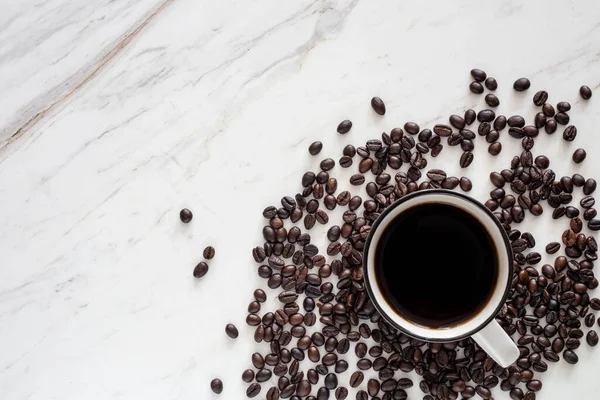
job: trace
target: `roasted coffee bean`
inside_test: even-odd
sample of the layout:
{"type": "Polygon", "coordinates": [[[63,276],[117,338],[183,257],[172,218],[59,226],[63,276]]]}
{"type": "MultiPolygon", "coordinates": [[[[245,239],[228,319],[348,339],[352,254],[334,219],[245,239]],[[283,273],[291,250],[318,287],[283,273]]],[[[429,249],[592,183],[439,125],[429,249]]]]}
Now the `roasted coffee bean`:
{"type": "Polygon", "coordinates": [[[533,99],[533,103],[537,106],[542,106],[547,102],[548,98],[548,94],[545,90],[540,90],[534,95],[533,99]]]}
{"type": "Polygon", "coordinates": [[[196,278],[201,278],[206,275],[207,271],[208,273],[209,268],[208,264],[205,262],[201,262],[196,265],[196,266],[193,271],[193,276],[196,278]]]}
{"type": "Polygon", "coordinates": [[[489,109],[485,109],[478,112],[477,116],[477,120],[480,122],[492,122],[495,118],[495,114],[493,110],[489,109]]]}
{"type": "Polygon", "coordinates": [[[572,156],[573,161],[578,164],[584,161],[586,157],[586,152],[584,149],[580,148],[576,150],[575,151],[572,156]]]}
{"type": "Polygon", "coordinates": [[[554,120],[552,119],[547,121],[545,126],[544,128],[547,134],[552,134],[556,132],[557,128],[557,122],[554,120]]]}
{"type": "Polygon", "coordinates": [[[498,97],[493,94],[490,93],[485,96],[485,101],[489,107],[497,107],[500,103],[498,97]]]}
{"type": "Polygon", "coordinates": [[[575,126],[571,125],[569,125],[563,132],[563,139],[566,141],[570,142],[574,140],[577,134],[577,129],[575,126]]]}
{"type": "Polygon", "coordinates": [[[460,159],[460,167],[462,168],[466,168],[470,165],[473,160],[473,153],[469,151],[465,152],[464,152],[460,159]]]}
{"type": "Polygon", "coordinates": [[[485,79],[485,85],[488,90],[494,91],[497,89],[498,85],[496,79],[492,77],[487,77],[489,78],[485,79]]]}
{"type": "Polygon", "coordinates": [[[357,186],[361,185],[365,182],[365,178],[364,175],[360,174],[353,174],[350,179],[350,183],[355,186],[357,186]]]}
{"type": "Polygon", "coordinates": [[[590,330],[586,336],[586,341],[588,345],[594,347],[598,344],[599,340],[597,332],[593,330],[590,330]]]}
{"type": "Polygon", "coordinates": [[[189,209],[185,208],[181,210],[179,216],[180,216],[180,220],[184,223],[188,223],[192,220],[193,216],[192,212],[189,209]]]}
{"type": "Polygon", "coordinates": [[[475,94],[481,94],[484,92],[484,88],[482,84],[476,81],[473,81],[469,86],[470,91],[475,94]]]}
{"type": "Polygon", "coordinates": [[[312,155],[316,155],[320,153],[322,149],[323,145],[322,142],[318,141],[314,141],[316,142],[311,143],[308,149],[309,153],[312,155]]]}
{"type": "Polygon", "coordinates": [[[257,396],[260,393],[261,389],[261,385],[257,383],[253,383],[247,388],[246,393],[247,397],[249,398],[253,398],[257,396]]]}
{"type": "Polygon", "coordinates": [[[472,69],[470,72],[472,77],[474,78],[476,82],[483,82],[485,79],[486,81],[487,76],[486,72],[480,69],[472,69]]]}
{"type": "Polygon", "coordinates": [[[592,96],[592,91],[588,86],[584,85],[583,84],[580,88],[579,92],[581,97],[585,100],[589,100],[592,96]]]}
{"type": "Polygon", "coordinates": [[[579,359],[576,353],[571,350],[565,350],[563,354],[563,357],[566,362],[570,364],[576,364],[579,360],[579,359]]]}
{"type": "Polygon", "coordinates": [[[546,114],[545,116],[543,112],[539,112],[535,115],[534,120],[534,125],[539,129],[543,128],[546,124],[547,123],[547,119],[546,114]]]}
{"type": "Polygon", "coordinates": [[[373,109],[377,114],[381,115],[385,115],[386,111],[386,107],[382,99],[378,97],[373,97],[371,100],[371,105],[373,109]]]}
{"type": "Polygon", "coordinates": [[[528,78],[519,78],[514,82],[513,86],[514,90],[521,92],[527,90],[530,86],[531,84],[528,78]]]}
{"type": "Polygon", "coordinates": [[[499,155],[502,149],[502,144],[499,142],[493,142],[488,148],[488,152],[492,155],[494,156],[499,155]]]}
{"type": "Polygon", "coordinates": [[[433,130],[438,136],[443,137],[447,137],[451,135],[452,133],[452,129],[449,125],[438,124],[434,126],[433,130]]]}
{"type": "Polygon", "coordinates": [[[469,179],[465,177],[461,177],[459,183],[461,190],[467,192],[471,191],[472,187],[472,183],[469,179]]]}
{"type": "Polygon", "coordinates": [[[595,191],[597,184],[595,180],[591,178],[590,178],[586,180],[584,185],[583,188],[583,193],[586,195],[590,195],[595,191]]]}
{"type": "Polygon", "coordinates": [[[364,379],[364,375],[363,372],[359,371],[355,371],[351,376],[349,382],[349,383],[352,388],[356,388],[361,385],[364,379]]]}
{"type": "Polygon", "coordinates": [[[341,134],[345,134],[349,132],[352,127],[352,122],[349,120],[345,120],[341,122],[340,122],[337,128],[337,132],[341,134]]]}
{"type": "Polygon", "coordinates": [[[216,378],[211,381],[210,386],[212,391],[217,394],[221,394],[223,390],[223,384],[221,380],[217,378],[216,378]]]}

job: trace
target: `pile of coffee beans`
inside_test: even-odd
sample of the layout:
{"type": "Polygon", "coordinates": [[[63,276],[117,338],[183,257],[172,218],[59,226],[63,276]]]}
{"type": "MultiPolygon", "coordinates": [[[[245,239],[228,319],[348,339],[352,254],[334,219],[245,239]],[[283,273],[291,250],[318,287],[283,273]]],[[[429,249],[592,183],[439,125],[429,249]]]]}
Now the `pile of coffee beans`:
{"type": "MultiPolygon", "coordinates": [[[[536,140],[543,130],[549,136],[561,128],[564,141],[576,141],[577,129],[569,120],[570,103],[563,101],[555,105],[548,103],[549,93],[541,89],[533,95],[533,104],[541,109],[529,124],[522,115],[502,116],[493,111],[501,102],[494,93],[499,83],[480,69],[472,69],[471,92],[479,95],[489,90],[484,99],[489,108],[465,111],[463,115],[450,115],[447,124],[438,124],[428,130],[411,121],[357,147],[347,144],[338,160],[322,159],[319,171],[307,171],[301,178],[301,192],[281,198],[280,205],[266,207],[262,214],[267,221],[262,231],[265,242],[251,250],[259,275],[277,295],[272,309],[263,309],[268,295],[261,289],[256,290],[245,322],[254,329],[254,341],[268,344],[269,351],[250,355],[252,367],[242,373],[242,379],[249,384],[245,395],[251,399],[261,394],[267,399],[345,400],[353,391],[357,400],[400,400],[408,398],[406,390],[417,384],[424,400],[450,400],[476,397],[492,399],[492,389],[508,392],[503,398],[534,400],[543,385],[538,376],[556,362],[577,363],[583,336],[588,346],[598,345],[595,311],[600,310],[600,300],[589,293],[599,285],[593,271],[599,245],[589,231],[600,230],[594,206],[595,179],[578,174],[561,176],[551,168],[550,158],[532,153],[536,140]],[[518,345],[521,357],[509,368],[500,367],[470,338],[450,343],[429,343],[406,336],[383,320],[365,290],[362,266],[363,251],[370,228],[385,208],[408,193],[433,188],[472,190],[472,182],[466,177],[451,176],[441,169],[427,169],[428,157],[438,157],[446,146],[461,146],[460,167],[468,168],[473,160],[477,136],[484,138],[493,157],[502,152],[501,133],[506,129],[510,140],[520,140],[522,149],[502,171],[491,171],[489,178],[494,187],[485,203],[508,233],[514,254],[514,274],[508,298],[496,319],[518,345]],[[547,212],[556,220],[565,220],[564,232],[556,232],[556,240],[544,246],[554,263],[541,265],[542,255],[532,250],[537,243],[533,233],[519,231],[519,223],[547,212]],[[343,189],[332,172],[337,165],[358,170],[350,178],[348,188],[365,185],[367,199],[343,189]],[[317,225],[327,225],[328,247],[319,250],[309,232],[317,225]],[[330,221],[328,211],[343,208],[341,221],[330,221]],[[585,196],[578,205],[573,203],[573,193],[580,190],[585,196]],[[350,365],[343,356],[352,351],[359,359],[350,365]],[[408,378],[408,372],[419,376],[418,383],[408,378]],[[365,374],[372,370],[376,378],[366,379],[365,374]],[[347,371],[350,379],[338,378],[347,371]]],[[[528,78],[519,78],[512,84],[515,91],[526,92],[533,85],[528,78]]],[[[386,112],[384,100],[375,96],[370,105],[382,117],[386,112]]],[[[337,127],[338,134],[349,134],[353,122],[343,120],[337,127]]],[[[318,156],[324,144],[315,141],[308,148],[310,155],[318,156]]],[[[572,157],[575,163],[584,162],[586,150],[576,149],[572,157]]],[[[229,324],[224,331],[232,338],[239,336],[236,326],[229,324]]],[[[581,86],[581,97],[588,100],[592,94],[588,86],[581,86]]],[[[211,388],[219,394],[223,383],[213,381],[211,388]]],[[[210,260],[215,250],[203,253],[210,260]]]]}

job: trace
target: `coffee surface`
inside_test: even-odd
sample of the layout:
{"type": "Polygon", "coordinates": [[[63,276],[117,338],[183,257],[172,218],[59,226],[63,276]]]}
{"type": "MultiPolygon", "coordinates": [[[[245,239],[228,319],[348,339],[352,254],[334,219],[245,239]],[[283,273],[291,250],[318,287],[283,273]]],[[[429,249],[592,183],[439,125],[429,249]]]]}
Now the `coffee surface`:
{"type": "Polygon", "coordinates": [[[386,300],[397,313],[416,324],[432,328],[442,328],[456,325],[470,319],[483,309],[492,294],[498,276],[498,260],[496,248],[486,229],[474,216],[455,206],[438,203],[431,203],[414,206],[403,212],[385,227],[376,249],[375,270],[376,280],[386,300]]]}

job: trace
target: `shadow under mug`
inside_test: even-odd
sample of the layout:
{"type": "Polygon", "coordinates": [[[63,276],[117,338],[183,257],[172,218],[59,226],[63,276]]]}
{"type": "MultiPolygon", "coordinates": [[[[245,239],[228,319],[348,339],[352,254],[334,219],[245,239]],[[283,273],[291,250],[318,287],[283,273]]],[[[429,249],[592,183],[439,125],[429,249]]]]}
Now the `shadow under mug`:
{"type": "Polygon", "coordinates": [[[403,197],[388,207],[374,223],[365,244],[363,267],[367,290],[374,305],[381,315],[393,326],[405,334],[418,339],[431,342],[447,342],[472,337],[482,349],[500,365],[505,368],[516,361],[520,354],[516,345],[495,319],[504,304],[510,290],[513,273],[513,259],[511,245],[506,232],[492,213],[482,204],[466,195],[443,189],[436,189],[416,192],[403,197]],[[486,230],[493,242],[498,258],[497,278],[488,301],[478,313],[468,319],[453,326],[441,328],[428,327],[417,324],[399,314],[388,302],[379,288],[375,274],[376,248],[386,227],[402,213],[412,207],[426,204],[444,204],[459,208],[474,217],[486,230]]]}

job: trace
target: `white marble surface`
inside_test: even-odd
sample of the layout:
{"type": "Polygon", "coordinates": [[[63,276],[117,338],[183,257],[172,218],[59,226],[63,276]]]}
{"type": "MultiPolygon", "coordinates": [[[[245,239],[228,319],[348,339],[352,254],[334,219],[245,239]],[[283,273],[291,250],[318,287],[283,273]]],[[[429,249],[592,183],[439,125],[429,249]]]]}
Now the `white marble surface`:
{"type": "MultiPolygon", "coordinates": [[[[554,156],[552,167],[560,174],[582,173],[599,177],[600,167],[593,155],[576,169],[568,157],[576,145],[589,148],[591,155],[600,153],[596,130],[600,122],[599,87],[600,22],[595,1],[509,1],[486,5],[473,0],[426,2],[368,1],[213,1],[199,0],[125,1],[0,1],[0,311],[0,399],[210,399],[209,380],[217,375],[225,381],[224,400],[245,398],[240,372],[250,366],[249,355],[258,348],[244,324],[246,305],[254,288],[264,284],[256,275],[249,249],[260,242],[261,208],[298,191],[301,173],[319,163],[305,152],[310,141],[323,140],[323,156],[339,158],[341,144],[359,144],[411,119],[427,127],[467,108],[483,106],[483,99],[468,92],[469,69],[477,65],[499,80],[500,112],[508,115],[518,111],[530,118],[536,113],[530,99],[536,89],[549,89],[551,102],[567,100],[573,104],[572,119],[580,130],[576,142],[568,146],[558,138],[540,138],[534,149],[554,156]],[[195,281],[190,272],[208,243],[218,248],[206,279],[195,281]],[[389,113],[382,119],[371,111],[368,100],[375,94],[385,99],[389,113]],[[525,94],[513,94],[510,83],[519,76],[530,76],[533,87],[525,94]],[[237,323],[243,339],[231,342],[222,330],[227,321],[237,323]],[[334,132],[338,122],[347,117],[355,122],[351,133],[343,137],[334,132]],[[584,103],[576,92],[582,83],[597,90],[594,99],[584,103]],[[196,215],[190,225],[180,224],[177,211],[187,205],[196,215]]],[[[597,399],[598,349],[581,351],[579,365],[551,365],[538,400],[597,399]]],[[[481,140],[469,175],[475,183],[474,196],[484,201],[488,189],[487,170],[504,167],[519,145],[506,137],[504,152],[496,160],[488,156],[481,140]]],[[[549,234],[553,225],[547,212],[541,222],[521,227],[536,231],[539,244],[558,238],[549,234]]],[[[445,149],[436,164],[459,174],[457,149],[445,149]]],[[[423,397],[416,387],[409,392],[413,400],[423,397]]],[[[344,182],[349,175],[335,171],[344,182]]],[[[499,391],[495,399],[508,398],[499,391]]]]}

